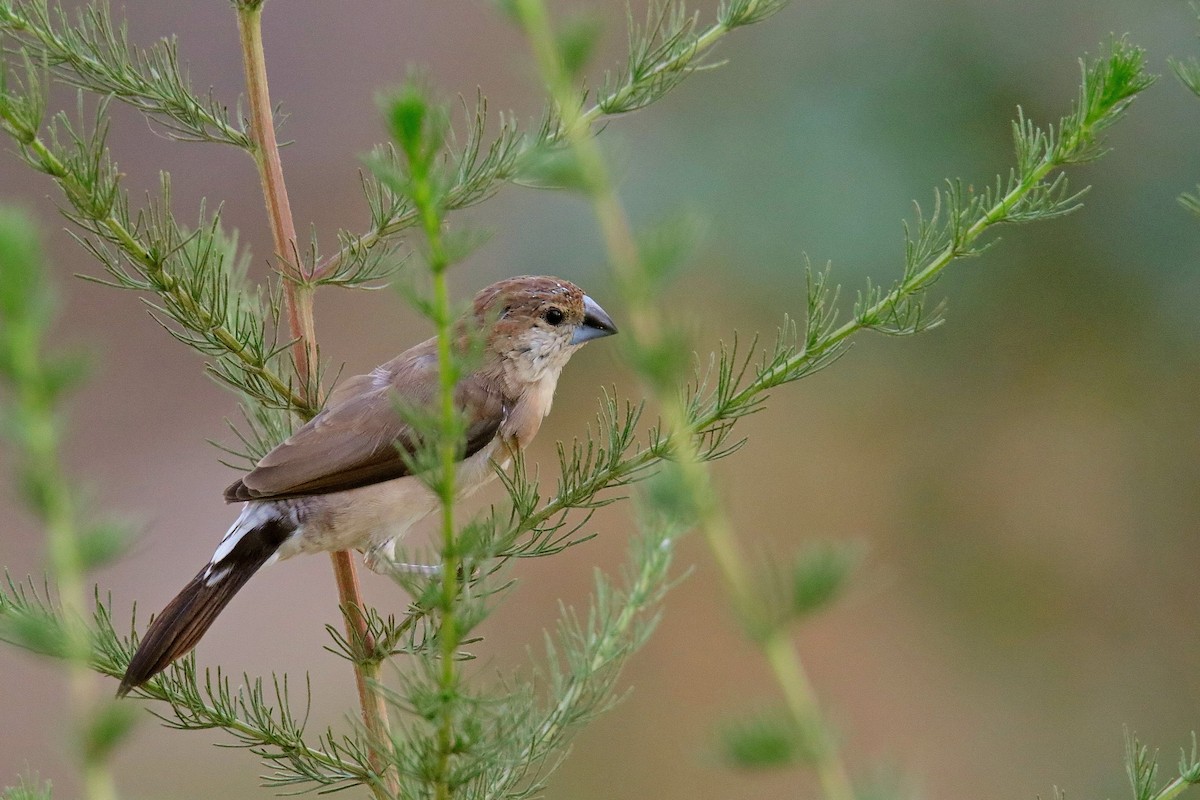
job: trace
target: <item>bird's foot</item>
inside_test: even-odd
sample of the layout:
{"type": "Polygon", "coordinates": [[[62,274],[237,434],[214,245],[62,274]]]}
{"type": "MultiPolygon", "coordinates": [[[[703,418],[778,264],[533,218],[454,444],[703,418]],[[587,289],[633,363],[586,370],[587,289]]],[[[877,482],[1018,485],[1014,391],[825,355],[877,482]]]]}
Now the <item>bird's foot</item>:
{"type": "Polygon", "coordinates": [[[395,560],[394,550],[387,546],[369,548],[363,555],[364,565],[373,572],[390,577],[418,575],[436,577],[442,574],[442,565],[430,565],[399,562],[395,560]]]}
{"type": "Polygon", "coordinates": [[[442,565],[438,564],[430,565],[409,563],[392,562],[385,566],[390,574],[413,575],[417,575],[433,577],[441,577],[443,570],[442,565]]]}
{"type": "MultiPolygon", "coordinates": [[[[392,577],[417,575],[439,579],[444,573],[443,564],[423,564],[399,562],[395,560],[394,550],[388,546],[371,547],[363,553],[363,560],[366,567],[377,574],[392,577]]],[[[481,575],[478,567],[471,570],[470,574],[460,565],[457,573],[460,581],[475,580],[481,575]]]]}

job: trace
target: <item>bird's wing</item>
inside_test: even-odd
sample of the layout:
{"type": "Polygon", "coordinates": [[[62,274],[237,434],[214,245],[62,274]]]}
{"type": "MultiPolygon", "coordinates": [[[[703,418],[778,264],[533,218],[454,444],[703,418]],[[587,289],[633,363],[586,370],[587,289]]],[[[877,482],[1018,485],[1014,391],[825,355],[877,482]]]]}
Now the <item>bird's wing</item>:
{"type": "MultiPolygon", "coordinates": [[[[277,499],[342,491],[402,477],[411,473],[400,450],[412,454],[420,444],[418,433],[405,421],[396,404],[402,402],[418,408],[430,408],[437,393],[437,362],[432,353],[420,353],[387,363],[370,375],[348,379],[322,412],[267,454],[254,469],[224,491],[227,502],[266,499],[277,499]]],[[[455,393],[456,404],[468,420],[463,459],[484,448],[495,436],[508,410],[502,393],[475,375],[460,380],[455,393]]]]}

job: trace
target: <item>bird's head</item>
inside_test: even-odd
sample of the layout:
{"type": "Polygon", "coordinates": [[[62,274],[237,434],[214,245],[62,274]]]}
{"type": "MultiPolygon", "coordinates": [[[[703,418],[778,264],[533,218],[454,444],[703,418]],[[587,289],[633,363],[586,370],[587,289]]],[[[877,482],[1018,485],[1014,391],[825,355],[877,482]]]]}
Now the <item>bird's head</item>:
{"type": "Polygon", "coordinates": [[[480,291],[474,299],[473,313],[478,323],[488,331],[487,346],[488,355],[499,358],[512,378],[524,381],[536,381],[548,374],[557,375],[572,353],[587,341],[616,333],[617,329],[609,315],[577,286],[565,280],[548,276],[520,276],[495,283],[480,291]]]}

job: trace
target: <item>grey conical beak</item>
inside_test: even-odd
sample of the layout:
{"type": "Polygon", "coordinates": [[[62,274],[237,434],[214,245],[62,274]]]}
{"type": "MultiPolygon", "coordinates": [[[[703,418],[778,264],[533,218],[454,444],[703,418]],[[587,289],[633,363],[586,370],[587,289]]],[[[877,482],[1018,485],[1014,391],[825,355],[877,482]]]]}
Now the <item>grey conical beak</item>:
{"type": "Polygon", "coordinates": [[[585,313],[583,322],[577,326],[570,341],[570,345],[579,345],[591,340],[618,333],[617,329],[610,316],[590,297],[585,295],[583,299],[585,313]]]}

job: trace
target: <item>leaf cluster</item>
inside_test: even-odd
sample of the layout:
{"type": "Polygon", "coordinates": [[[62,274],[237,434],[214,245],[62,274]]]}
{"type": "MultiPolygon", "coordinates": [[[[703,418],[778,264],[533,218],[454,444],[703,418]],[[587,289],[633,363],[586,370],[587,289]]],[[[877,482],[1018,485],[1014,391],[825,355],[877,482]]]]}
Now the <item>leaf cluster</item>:
{"type": "MultiPolygon", "coordinates": [[[[1168,59],[1169,63],[1179,80],[1193,95],[1200,97],[1200,60],[1193,56],[1185,59],[1177,58],[1168,59]]],[[[1178,198],[1181,204],[1187,209],[1200,217],[1200,190],[1196,193],[1183,193],[1178,198]]],[[[1192,3],[1191,5],[1194,12],[1200,17],[1200,4],[1192,3]]]]}
{"type": "Polygon", "coordinates": [[[1200,759],[1198,755],[1196,734],[1192,734],[1191,750],[1181,748],[1176,777],[1163,786],[1158,786],[1158,770],[1157,753],[1153,753],[1133,735],[1126,732],[1126,765],[1127,773],[1133,793],[1133,800],[1170,800],[1189,786],[1200,784],[1200,759]]]}
{"type": "Polygon", "coordinates": [[[277,281],[263,290],[251,288],[246,279],[248,256],[239,250],[236,238],[223,232],[218,213],[210,214],[202,207],[194,230],[179,222],[172,209],[169,175],[162,173],[159,196],[135,211],[120,184],[121,172],[107,150],[107,103],[102,101],[87,124],[81,96],[78,122],[60,112],[41,133],[45,101],[36,70],[29,62],[25,79],[0,81],[0,128],[20,143],[19,155],[33,168],[56,180],[67,202],[62,212],[76,226],[75,238],[104,269],[108,277],[83,276],[92,281],[141,293],[152,316],[171,336],[209,358],[209,374],[246,398],[254,409],[245,413],[249,431],[237,433],[246,449],[232,451],[247,460],[257,460],[285,424],[273,410],[309,417],[315,412],[305,399],[309,388],[295,385],[287,352],[290,342],[278,342],[281,301],[277,281]]]}
{"type": "Polygon", "coordinates": [[[52,784],[48,781],[43,782],[35,776],[23,776],[16,785],[6,787],[0,790],[0,797],[4,800],[51,800],[52,794],[52,784]]]}
{"type": "Polygon", "coordinates": [[[749,714],[741,718],[726,721],[719,730],[719,741],[722,754],[728,763],[739,768],[755,770],[815,764],[821,752],[830,749],[825,732],[814,724],[799,725],[791,715],[778,708],[749,714]]]}
{"type": "Polygon", "coordinates": [[[57,79],[101,96],[111,96],[134,107],[151,120],[159,123],[167,134],[180,140],[223,143],[252,153],[254,141],[210,92],[203,96],[192,90],[174,38],[164,39],[145,50],[130,44],[126,24],[113,21],[107,2],[88,4],[78,9],[73,16],[43,0],[0,0],[0,32],[8,36],[4,52],[11,54],[15,48],[23,57],[52,70],[57,79]]]}

